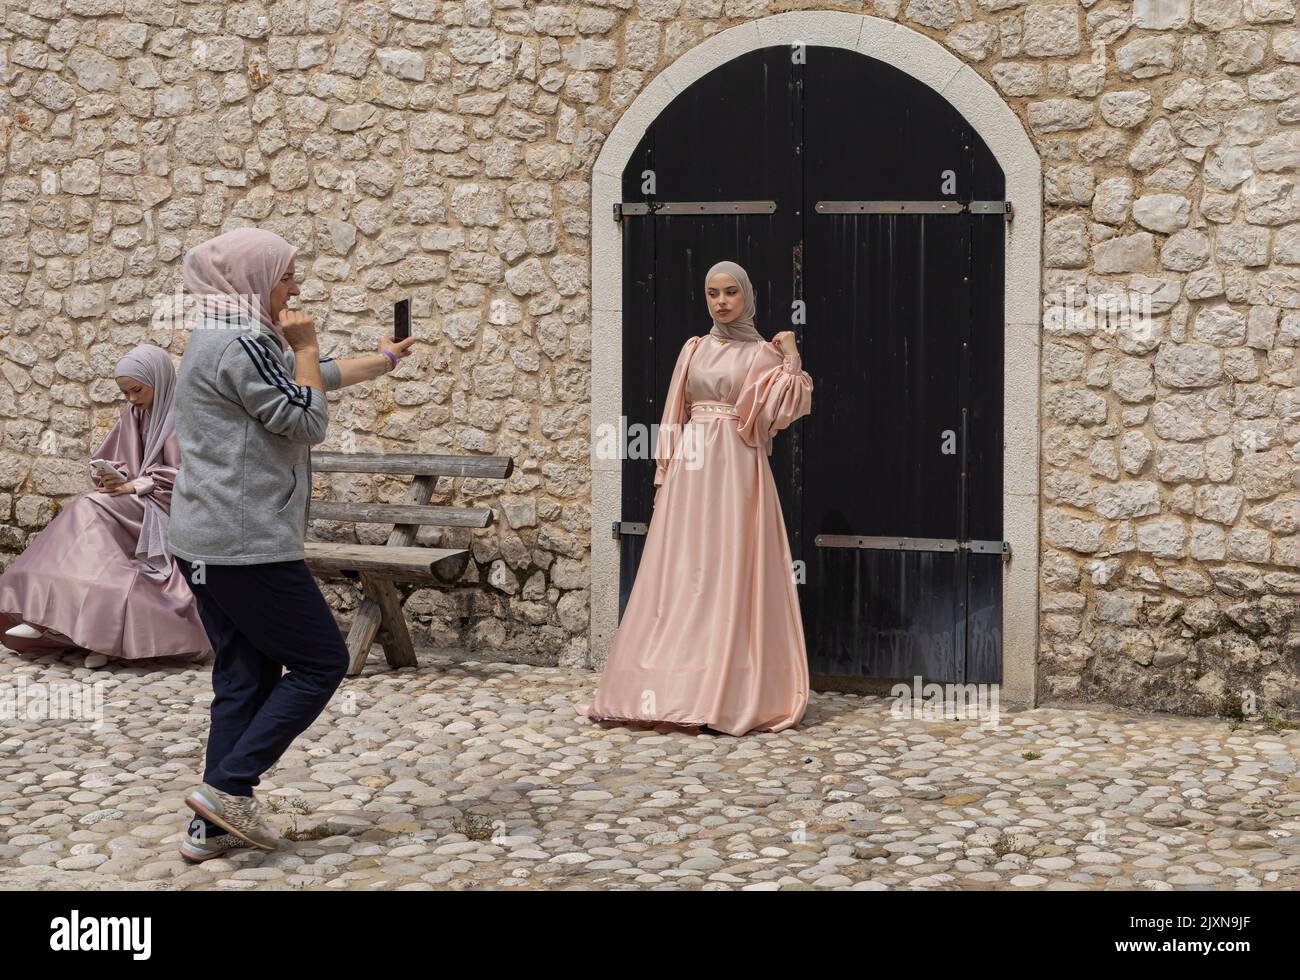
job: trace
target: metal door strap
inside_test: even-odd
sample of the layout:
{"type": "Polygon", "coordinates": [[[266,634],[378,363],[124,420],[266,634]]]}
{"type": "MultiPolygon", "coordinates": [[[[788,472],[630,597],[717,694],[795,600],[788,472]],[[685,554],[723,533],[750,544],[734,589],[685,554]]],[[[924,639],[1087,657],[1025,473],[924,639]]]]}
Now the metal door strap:
{"type": "Polygon", "coordinates": [[[964,549],[974,553],[1011,555],[1011,545],[1008,541],[986,540],[970,540],[960,541],[956,539],[889,536],[837,535],[816,535],[815,543],[818,547],[831,548],[853,548],[887,550],[953,552],[964,549]]]}

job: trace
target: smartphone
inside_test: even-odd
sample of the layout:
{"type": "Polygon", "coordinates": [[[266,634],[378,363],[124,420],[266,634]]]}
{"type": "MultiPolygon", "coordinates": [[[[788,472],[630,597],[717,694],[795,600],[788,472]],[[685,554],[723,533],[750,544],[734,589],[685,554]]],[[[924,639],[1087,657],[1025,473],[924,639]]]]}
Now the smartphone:
{"type": "Polygon", "coordinates": [[[91,463],[101,474],[114,476],[123,482],[127,482],[127,477],[109,462],[102,459],[92,459],[91,463]]]}
{"type": "Polygon", "coordinates": [[[394,305],[394,336],[397,341],[408,339],[410,335],[410,299],[402,299],[394,305]]]}

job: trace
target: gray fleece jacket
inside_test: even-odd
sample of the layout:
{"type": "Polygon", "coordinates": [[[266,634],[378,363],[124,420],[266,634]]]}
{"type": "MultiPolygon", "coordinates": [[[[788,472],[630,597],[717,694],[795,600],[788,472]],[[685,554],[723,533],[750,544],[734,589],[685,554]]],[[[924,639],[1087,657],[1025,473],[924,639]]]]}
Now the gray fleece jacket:
{"type": "MultiPolygon", "coordinates": [[[[243,565],[303,559],[312,478],[310,448],[325,438],[328,419],[324,393],[296,383],[294,355],[265,327],[251,328],[248,321],[207,317],[191,333],[181,363],[176,394],[176,425],[181,461],[171,503],[168,540],[171,552],[192,562],[243,565]]],[[[340,387],[339,366],[329,357],[319,359],[326,391],[340,387]]]]}

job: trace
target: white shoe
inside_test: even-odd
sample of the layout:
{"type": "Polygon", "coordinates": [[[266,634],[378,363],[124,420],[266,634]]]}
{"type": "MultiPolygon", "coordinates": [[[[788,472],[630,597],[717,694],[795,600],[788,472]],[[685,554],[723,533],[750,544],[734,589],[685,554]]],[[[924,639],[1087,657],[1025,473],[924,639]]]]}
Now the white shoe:
{"type": "Polygon", "coordinates": [[[5,635],[18,638],[31,639],[39,639],[44,635],[42,631],[34,628],[28,624],[22,623],[7,630],[5,635]]]}

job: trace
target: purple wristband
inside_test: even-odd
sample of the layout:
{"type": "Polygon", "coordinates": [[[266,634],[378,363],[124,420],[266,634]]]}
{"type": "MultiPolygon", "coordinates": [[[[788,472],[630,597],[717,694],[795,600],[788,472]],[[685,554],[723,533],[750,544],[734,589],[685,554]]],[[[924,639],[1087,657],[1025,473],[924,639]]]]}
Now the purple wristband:
{"type": "Polygon", "coordinates": [[[398,364],[398,358],[390,351],[385,349],[380,351],[383,354],[391,361],[392,366],[389,370],[395,369],[398,364]]]}

